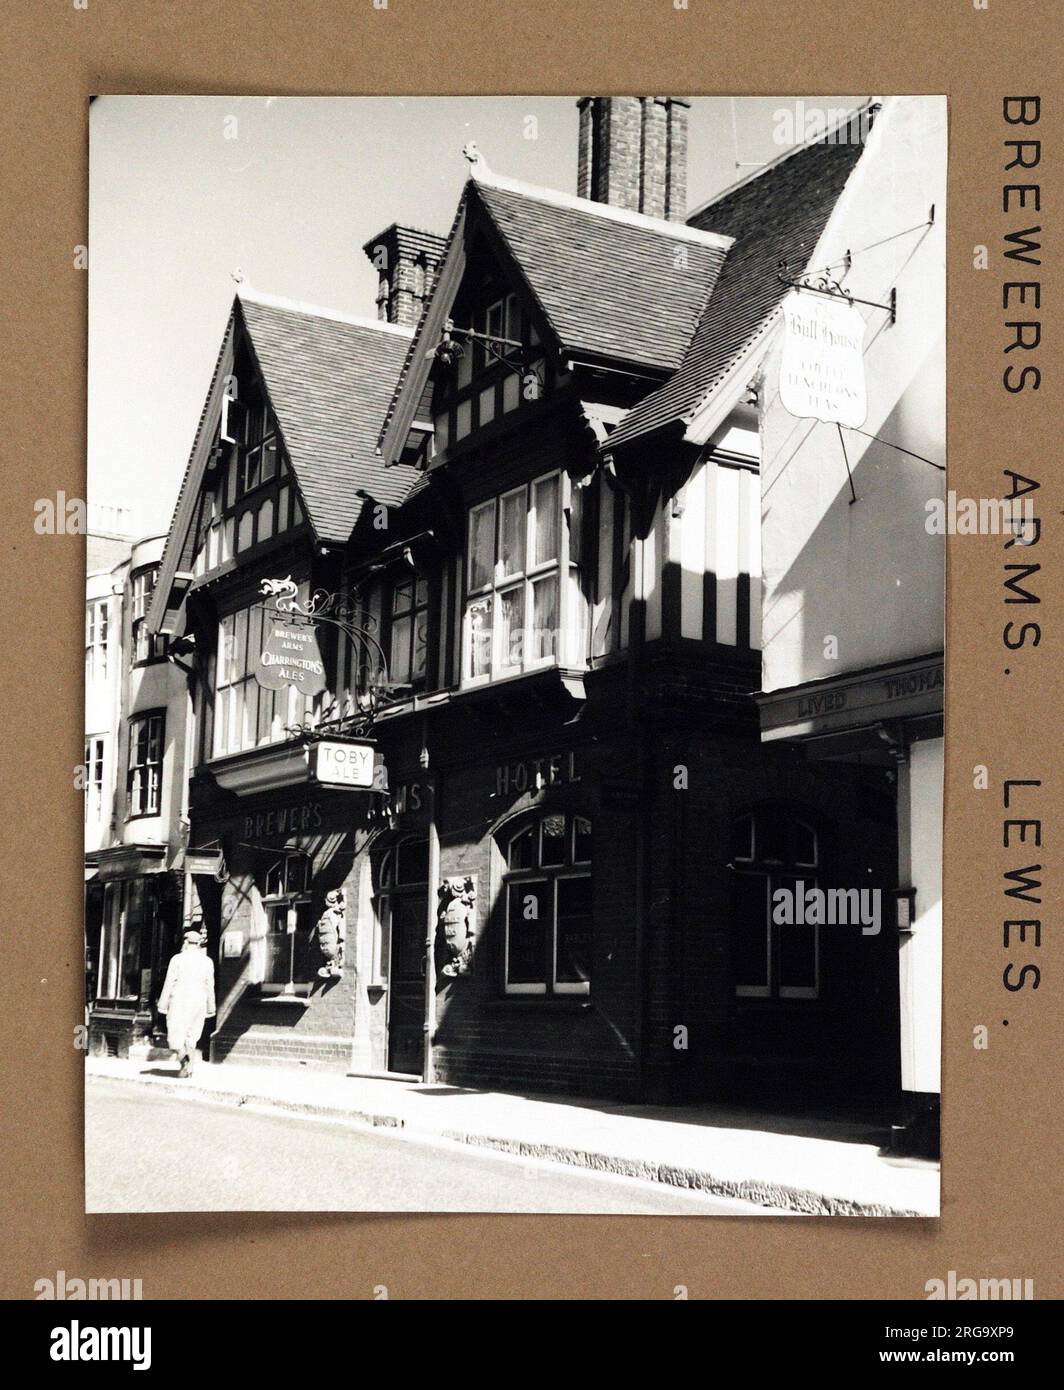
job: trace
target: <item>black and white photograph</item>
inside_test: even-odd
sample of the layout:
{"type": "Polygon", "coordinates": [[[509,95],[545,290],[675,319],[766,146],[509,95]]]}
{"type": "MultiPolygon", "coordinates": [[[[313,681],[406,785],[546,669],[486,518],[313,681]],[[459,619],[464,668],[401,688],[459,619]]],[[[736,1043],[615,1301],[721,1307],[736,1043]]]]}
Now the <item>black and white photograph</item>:
{"type": "Polygon", "coordinates": [[[737,96],[95,96],[89,110],[88,460],[85,620],[85,1208],[87,1212],[481,1212],[721,1216],[938,1217],[940,1198],[945,561],[947,536],[1017,521],[946,489],[946,97],[933,95],[737,96]]]}

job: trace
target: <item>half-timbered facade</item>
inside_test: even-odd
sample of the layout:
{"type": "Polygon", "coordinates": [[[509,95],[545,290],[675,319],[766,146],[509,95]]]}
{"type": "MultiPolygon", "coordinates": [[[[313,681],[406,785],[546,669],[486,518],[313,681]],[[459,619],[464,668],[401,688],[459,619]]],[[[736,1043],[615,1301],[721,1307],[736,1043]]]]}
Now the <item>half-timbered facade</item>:
{"type": "Polygon", "coordinates": [[[861,770],[811,765],[791,748],[761,743],[754,699],[761,667],[760,456],[757,374],[741,356],[778,302],[775,262],[814,241],[853,169],[855,152],[826,144],[792,156],[803,163],[683,221],[684,103],[666,98],[593,98],[581,106],[581,187],[597,198],[568,196],[492,175],[477,152],[448,238],[393,226],[365,247],[381,277],[378,326],[248,296],[236,300],[177,510],[152,619],[163,630],[180,617],[194,635],[198,681],[191,831],[188,913],[202,913],[219,963],[221,1003],[212,1056],[291,1057],[449,1082],[670,1099],[791,1087],[895,1083],[884,1045],[898,1027],[889,948],[801,927],[781,939],[768,918],[776,882],[891,883],[894,859],[889,799],[861,770]],[[259,680],[276,582],[310,605],[317,591],[337,596],[316,627],[315,690],[273,689],[259,680]],[[365,733],[372,715],[375,788],[355,791],[309,775],[315,744],[365,733]],[[677,414],[693,355],[728,375],[726,401],[697,442],[677,414]],[[340,892],[346,933],[341,972],[324,971],[316,924],[340,892]]]}

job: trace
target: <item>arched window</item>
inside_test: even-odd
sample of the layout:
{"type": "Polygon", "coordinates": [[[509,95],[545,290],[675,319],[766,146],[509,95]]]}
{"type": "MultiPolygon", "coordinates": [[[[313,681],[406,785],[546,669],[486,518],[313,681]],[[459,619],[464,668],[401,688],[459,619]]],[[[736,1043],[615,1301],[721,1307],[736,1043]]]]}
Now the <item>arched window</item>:
{"type": "Polygon", "coordinates": [[[592,824],[584,815],[559,811],[541,814],[524,822],[499,843],[506,862],[501,906],[505,916],[504,945],[504,981],[507,994],[589,994],[593,927],[591,882],[592,824]]]}
{"type": "Polygon", "coordinates": [[[735,991],[738,997],[777,999],[816,999],[819,994],[819,926],[804,919],[805,892],[816,887],[820,855],[819,837],[811,824],[786,807],[769,806],[741,818],[733,824],[731,866],[736,874],[735,946],[734,957],[735,991]]]}

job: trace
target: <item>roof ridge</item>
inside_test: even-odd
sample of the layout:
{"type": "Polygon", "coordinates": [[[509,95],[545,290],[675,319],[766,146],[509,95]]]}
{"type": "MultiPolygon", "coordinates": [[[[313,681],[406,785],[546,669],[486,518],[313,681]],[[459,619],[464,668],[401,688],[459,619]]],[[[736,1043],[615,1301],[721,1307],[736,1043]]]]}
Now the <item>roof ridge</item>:
{"type": "Polygon", "coordinates": [[[382,320],[331,309],[306,302],[288,299],[282,296],[252,290],[238,291],[237,298],[241,301],[316,318],[329,320],[394,334],[406,338],[413,338],[413,330],[405,326],[382,320]]]}
{"type": "Polygon", "coordinates": [[[843,117],[819,134],[791,147],[772,160],[747,174],[740,177],[687,214],[687,222],[709,210],[739,190],[778,168],[788,160],[818,145],[828,143],[830,136],[852,121],[856,117],[882,101],[882,97],[870,96],[860,104],[846,111],[843,117]]]}
{"type": "Polygon", "coordinates": [[[590,213],[605,219],[670,236],[675,239],[726,250],[733,244],[734,239],[725,235],[690,226],[687,222],[674,222],[589,199],[528,183],[491,172],[473,172],[469,181],[479,186],[493,187],[555,206],[590,213]]]}

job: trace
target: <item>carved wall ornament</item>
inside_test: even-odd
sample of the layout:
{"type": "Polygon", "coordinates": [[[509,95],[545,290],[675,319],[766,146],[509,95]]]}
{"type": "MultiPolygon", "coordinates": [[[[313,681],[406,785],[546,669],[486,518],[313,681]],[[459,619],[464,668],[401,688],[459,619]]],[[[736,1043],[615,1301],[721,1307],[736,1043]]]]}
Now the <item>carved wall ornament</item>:
{"type": "Polygon", "coordinates": [[[437,968],[440,975],[454,978],[467,973],[471,968],[475,937],[476,879],[471,876],[454,876],[443,880],[438,890],[436,946],[437,968]]]}

